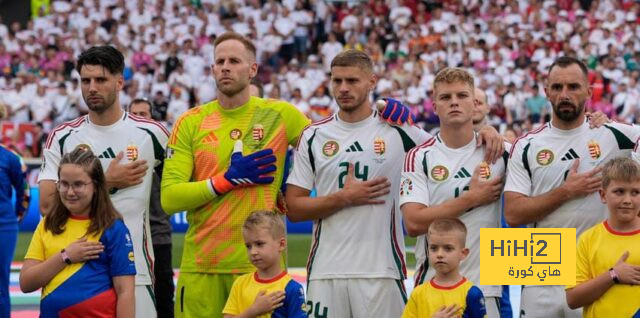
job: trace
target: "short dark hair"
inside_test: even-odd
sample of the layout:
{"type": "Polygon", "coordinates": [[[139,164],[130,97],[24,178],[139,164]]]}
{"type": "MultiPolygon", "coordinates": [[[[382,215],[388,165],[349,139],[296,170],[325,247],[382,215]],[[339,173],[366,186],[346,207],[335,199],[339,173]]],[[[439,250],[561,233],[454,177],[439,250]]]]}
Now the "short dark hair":
{"type": "Polygon", "coordinates": [[[137,104],[144,103],[148,105],[149,107],[149,112],[152,113],[153,111],[153,107],[152,103],[148,100],[143,98],[134,98],[128,106],[127,110],[130,111],[132,106],[132,105],[137,104]]]}
{"type": "Polygon", "coordinates": [[[112,74],[116,75],[119,74],[123,74],[124,66],[124,57],[122,53],[112,46],[104,45],[106,46],[95,46],[81,53],[78,58],[76,69],[79,73],[84,65],[98,65],[102,66],[112,74]]]}
{"type": "Polygon", "coordinates": [[[221,35],[215,39],[214,44],[214,48],[217,48],[218,45],[228,40],[236,40],[242,43],[246,50],[250,52],[253,58],[257,57],[256,56],[256,48],[254,44],[249,39],[242,35],[238,33],[234,32],[226,32],[221,35]]]}
{"type": "Polygon", "coordinates": [[[550,75],[551,72],[554,67],[557,66],[564,68],[574,64],[578,65],[585,76],[588,76],[588,69],[586,64],[581,60],[577,58],[569,56],[561,56],[555,60],[549,68],[548,74],[546,75],[550,75]]]}
{"type": "Polygon", "coordinates": [[[335,67],[357,67],[367,72],[373,72],[373,64],[372,60],[369,55],[361,51],[353,49],[343,51],[335,56],[331,63],[330,69],[332,69],[335,67]]]}

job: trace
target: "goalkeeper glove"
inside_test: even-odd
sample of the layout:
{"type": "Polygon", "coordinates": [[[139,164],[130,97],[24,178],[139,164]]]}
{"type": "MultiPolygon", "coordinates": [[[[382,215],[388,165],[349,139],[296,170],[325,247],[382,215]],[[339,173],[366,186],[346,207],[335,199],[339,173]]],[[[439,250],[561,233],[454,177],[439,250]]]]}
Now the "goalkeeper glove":
{"type": "Polygon", "coordinates": [[[411,112],[410,108],[399,101],[394,99],[388,98],[382,98],[385,104],[383,109],[378,108],[380,111],[381,117],[391,124],[397,125],[401,125],[405,123],[412,125],[415,120],[415,116],[411,112]]]}
{"type": "Polygon", "coordinates": [[[276,158],[272,149],[264,149],[245,156],[242,153],[243,146],[242,141],[238,140],[234,145],[234,149],[231,158],[231,162],[229,168],[224,172],[218,174],[211,179],[213,188],[217,195],[221,195],[228,192],[237,187],[250,186],[261,184],[271,184],[274,180],[274,176],[267,175],[277,170],[275,164],[276,158]]]}

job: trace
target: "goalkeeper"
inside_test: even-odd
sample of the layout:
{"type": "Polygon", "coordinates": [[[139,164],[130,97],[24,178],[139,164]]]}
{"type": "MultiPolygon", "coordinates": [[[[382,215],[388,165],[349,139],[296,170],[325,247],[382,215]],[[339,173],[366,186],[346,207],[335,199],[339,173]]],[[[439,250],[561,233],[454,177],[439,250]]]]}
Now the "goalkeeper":
{"type": "MultiPolygon", "coordinates": [[[[249,40],[236,33],[225,33],[217,38],[214,44],[214,72],[218,99],[189,110],[178,119],[168,142],[161,191],[161,203],[167,214],[186,210],[189,226],[185,238],[184,247],[176,293],[175,317],[222,317],[222,311],[235,277],[256,270],[248,260],[241,233],[243,223],[252,210],[275,210],[283,175],[285,156],[289,145],[295,146],[299,135],[310,121],[291,104],[282,101],[249,96],[249,83],[256,76],[255,47],[249,40]]],[[[383,118],[400,121],[407,120],[408,109],[389,103],[383,118]]]]}

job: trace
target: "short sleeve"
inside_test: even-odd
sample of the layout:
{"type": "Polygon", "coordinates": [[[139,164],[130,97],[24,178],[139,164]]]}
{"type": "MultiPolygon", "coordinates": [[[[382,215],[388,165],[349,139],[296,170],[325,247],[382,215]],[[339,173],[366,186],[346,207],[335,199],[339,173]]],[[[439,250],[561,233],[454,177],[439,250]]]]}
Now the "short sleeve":
{"type": "Polygon", "coordinates": [[[39,223],[33,235],[26,254],[24,259],[31,259],[35,260],[44,261],[45,259],[45,248],[44,243],[42,239],[44,228],[44,217],[39,223]]]}
{"type": "Polygon", "coordinates": [[[428,206],[430,202],[428,183],[428,177],[425,172],[426,159],[425,158],[425,153],[418,148],[414,148],[405,155],[404,166],[401,175],[399,193],[399,205],[401,208],[404,203],[419,203],[428,206]]]}
{"type": "Polygon", "coordinates": [[[469,290],[467,294],[466,303],[466,308],[463,317],[476,318],[482,318],[486,317],[486,313],[485,300],[482,292],[477,286],[472,286],[469,290]]]}
{"type": "MultiPolygon", "coordinates": [[[[100,240],[105,247],[106,254],[109,260],[110,274],[112,276],[136,275],[134,259],[133,246],[130,233],[124,223],[120,220],[116,220],[113,225],[106,230],[100,240]]],[[[141,257],[143,256],[135,255],[135,257],[141,257]]]]}
{"type": "Polygon", "coordinates": [[[513,145],[507,165],[507,172],[504,192],[508,191],[521,193],[527,196],[530,196],[532,192],[532,185],[531,172],[526,161],[527,159],[526,146],[524,146],[525,140],[519,140],[513,145]]]}
{"type": "Polygon", "coordinates": [[[402,316],[402,318],[416,318],[420,317],[420,314],[421,314],[426,317],[426,313],[420,313],[418,311],[418,299],[416,298],[420,297],[420,293],[419,290],[420,287],[417,287],[411,294],[411,295],[404,309],[402,316]]]}
{"type": "Polygon", "coordinates": [[[306,130],[302,135],[295,150],[293,158],[293,167],[286,183],[310,190],[314,187],[315,172],[313,158],[313,154],[309,150],[313,142],[315,136],[315,132],[306,130]]]}
{"type": "Polygon", "coordinates": [[[241,313],[238,302],[241,296],[242,291],[240,286],[239,279],[236,279],[233,284],[229,294],[229,296],[223,309],[222,314],[237,315],[241,313]]]}
{"type": "Polygon", "coordinates": [[[579,237],[576,250],[576,281],[575,285],[567,285],[565,289],[570,289],[593,278],[594,278],[590,271],[590,267],[591,261],[589,258],[589,238],[592,231],[586,231],[579,237]]]}
{"type": "Polygon", "coordinates": [[[291,318],[306,318],[307,316],[306,304],[305,299],[303,287],[300,284],[293,280],[291,280],[285,288],[285,295],[284,306],[282,306],[286,308],[286,317],[291,318]]]}
{"type": "Polygon", "coordinates": [[[281,114],[283,118],[284,122],[286,126],[286,135],[289,145],[296,146],[299,137],[303,131],[305,127],[309,125],[311,122],[307,117],[294,106],[287,103],[285,107],[283,107],[281,114]]]}
{"type": "Polygon", "coordinates": [[[56,137],[61,132],[54,132],[55,135],[51,136],[47,141],[43,149],[43,160],[41,165],[41,169],[38,178],[38,182],[43,180],[47,180],[58,181],[58,169],[61,158],[62,151],[56,137]]]}

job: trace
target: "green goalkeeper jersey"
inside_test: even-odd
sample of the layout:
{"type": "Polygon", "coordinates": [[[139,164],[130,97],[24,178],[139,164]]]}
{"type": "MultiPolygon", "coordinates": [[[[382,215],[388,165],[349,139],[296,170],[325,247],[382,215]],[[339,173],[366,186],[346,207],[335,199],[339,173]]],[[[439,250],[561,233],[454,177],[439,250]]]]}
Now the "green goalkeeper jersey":
{"type": "Polygon", "coordinates": [[[162,181],[161,195],[163,208],[169,213],[186,210],[189,226],[185,238],[181,268],[181,272],[204,273],[246,273],[254,270],[248,259],[241,232],[243,223],[252,210],[274,210],[283,176],[285,159],[289,144],[294,146],[301,132],[311,122],[296,107],[283,101],[251,97],[247,104],[231,110],[223,109],[216,100],[192,109],[183,114],[176,123],[169,140],[162,181]],[[210,190],[209,179],[227,169],[230,163],[231,154],[236,140],[242,140],[244,145],[244,156],[262,149],[272,148],[277,160],[273,184],[236,188],[225,194],[215,197],[210,190]]]}

